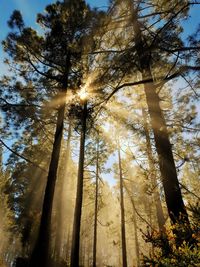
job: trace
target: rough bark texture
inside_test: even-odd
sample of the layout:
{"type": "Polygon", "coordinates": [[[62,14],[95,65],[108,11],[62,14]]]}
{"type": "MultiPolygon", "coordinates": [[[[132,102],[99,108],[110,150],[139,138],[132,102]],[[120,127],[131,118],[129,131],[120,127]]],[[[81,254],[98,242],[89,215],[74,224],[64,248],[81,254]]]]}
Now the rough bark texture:
{"type": "Polygon", "coordinates": [[[94,230],[93,247],[93,267],[96,267],[96,260],[97,244],[97,224],[98,208],[98,201],[99,177],[99,140],[97,140],[97,144],[96,161],[96,179],[95,196],[95,205],[94,222],[94,230]]]}
{"type": "Polygon", "coordinates": [[[71,257],[71,261],[70,266],[73,267],[78,267],[79,265],[79,261],[80,235],[81,219],[82,209],[83,191],[83,187],[84,167],[84,163],[85,143],[86,131],[87,111],[87,103],[84,103],[82,116],[81,121],[82,125],[81,134],[80,146],[79,163],[78,175],[77,188],[76,198],[75,209],[74,218],[73,229],[72,240],[71,257]]]}
{"type": "Polygon", "coordinates": [[[123,267],[127,267],[127,258],[126,241],[126,235],[125,222],[125,218],[124,201],[124,197],[123,182],[122,165],[121,161],[121,157],[120,148],[118,148],[118,153],[119,169],[120,187],[120,198],[121,216],[121,233],[122,251],[122,261],[123,267]]]}
{"type": "Polygon", "coordinates": [[[56,126],[56,130],[54,140],[52,153],[50,162],[48,175],[47,180],[47,184],[45,190],[43,205],[39,230],[38,238],[30,260],[30,267],[48,267],[49,265],[48,261],[49,259],[50,237],[51,221],[52,209],[57,173],[59,158],[61,145],[63,130],[65,110],[65,102],[59,107],[56,126]]]}

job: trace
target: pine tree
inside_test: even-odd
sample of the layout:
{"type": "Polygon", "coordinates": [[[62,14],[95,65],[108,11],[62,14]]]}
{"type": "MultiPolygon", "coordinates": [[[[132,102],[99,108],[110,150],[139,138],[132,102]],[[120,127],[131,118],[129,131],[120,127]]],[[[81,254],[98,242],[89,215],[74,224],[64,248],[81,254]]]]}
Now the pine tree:
{"type": "Polygon", "coordinates": [[[70,266],[73,267],[79,266],[79,259],[80,239],[81,215],[82,211],[83,190],[84,165],[85,144],[87,127],[87,121],[88,111],[87,104],[87,100],[86,98],[83,102],[81,109],[82,112],[81,117],[81,128],[80,147],[79,160],[78,169],[77,190],[76,195],[76,199],[74,217],[73,229],[72,240],[71,257],[71,261],[70,266]]]}
{"type": "MultiPolygon", "coordinates": [[[[199,69],[199,67],[190,66],[187,62],[179,67],[175,59],[171,61],[169,58],[173,52],[183,52],[199,48],[197,47],[185,47],[182,41],[179,37],[180,29],[175,22],[180,22],[180,19],[187,14],[190,3],[183,3],[179,1],[175,3],[167,4],[164,0],[161,4],[152,2],[150,8],[139,0],[137,4],[130,1],[113,1],[110,11],[113,21],[110,19],[111,23],[107,28],[107,35],[113,32],[112,23],[119,27],[123,27],[124,31],[117,31],[116,44],[113,39],[111,44],[116,45],[116,50],[109,52],[109,43],[107,52],[113,61],[109,68],[113,70],[111,76],[108,68],[104,81],[112,81],[115,87],[108,97],[108,99],[122,88],[143,84],[152,128],[156,147],[165,195],[169,215],[173,224],[184,221],[189,226],[189,222],[188,217],[180,189],[171,145],[165,117],[160,104],[160,97],[159,92],[166,82],[181,75],[186,71],[199,69]],[[130,11],[128,20],[122,19],[124,10],[128,7],[130,11]],[[162,62],[162,73],[158,65],[162,62]],[[146,15],[143,11],[149,8],[149,11],[146,15]],[[158,21],[162,21],[163,25],[159,25],[158,21]],[[126,43],[124,40],[123,36],[126,36],[126,43]],[[150,29],[154,26],[155,30],[150,29]],[[134,79],[131,80],[131,74],[134,79]],[[118,63],[118,68],[115,67],[118,63]]],[[[188,233],[185,238],[191,241],[191,235],[189,227],[188,233]]],[[[178,238],[182,239],[181,234],[178,238]]],[[[105,50],[98,53],[104,53],[105,50]]]]}
{"type": "Polygon", "coordinates": [[[31,266],[46,266],[49,257],[50,231],[52,207],[54,193],[59,159],[60,153],[65,113],[66,98],[66,94],[68,87],[75,87],[79,69],[84,36],[88,25],[90,13],[84,1],[68,1],[65,3],[58,2],[55,4],[47,6],[45,15],[39,14],[37,20],[40,25],[45,28],[45,35],[39,36],[33,29],[25,27],[20,13],[16,10],[11,17],[9,24],[14,31],[8,35],[7,39],[4,43],[4,47],[23,77],[25,83],[31,79],[44,87],[48,89],[48,94],[43,96],[43,100],[55,97],[57,111],[55,132],[52,151],[44,197],[41,220],[38,237],[31,259],[31,266]],[[73,69],[78,69],[74,78],[73,69]],[[32,77],[28,74],[32,73],[32,77]]]}

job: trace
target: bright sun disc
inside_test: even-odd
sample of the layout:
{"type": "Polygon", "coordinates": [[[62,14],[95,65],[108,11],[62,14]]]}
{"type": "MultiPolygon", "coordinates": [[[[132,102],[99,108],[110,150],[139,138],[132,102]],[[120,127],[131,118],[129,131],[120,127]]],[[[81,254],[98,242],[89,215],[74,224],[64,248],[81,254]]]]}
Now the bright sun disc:
{"type": "Polygon", "coordinates": [[[81,100],[86,100],[88,96],[88,94],[85,88],[82,88],[78,94],[81,100]]]}

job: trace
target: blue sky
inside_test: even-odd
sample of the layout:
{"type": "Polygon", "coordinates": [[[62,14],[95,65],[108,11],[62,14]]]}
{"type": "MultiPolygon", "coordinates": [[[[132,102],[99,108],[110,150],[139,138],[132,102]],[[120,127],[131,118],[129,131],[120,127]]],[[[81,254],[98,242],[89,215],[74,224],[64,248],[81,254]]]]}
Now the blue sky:
{"type": "MultiPolygon", "coordinates": [[[[0,43],[6,37],[9,30],[7,26],[7,20],[8,22],[10,16],[15,9],[20,10],[22,14],[27,26],[34,26],[35,28],[35,20],[37,13],[42,12],[48,4],[55,2],[57,1],[55,0],[5,0],[1,0],[1,4],[0,25],[0,43]]],[[[104,7],[108,5],[108,0],[87,0],[88,3],[93,7],[104,7]]],[[[3,55],[2,46],[0,46],[0,76],[6,71],[5,67],[3,64],[3,58],[2,60],[3,55]]]]}
{"type": "MultiPolygon", "coordinates": [[[[13,10],[16,9],[20,10],[27,24],[27,25],[31,25],[34,23],[36,15],[38,12],[42,12],[44,10],[45,6],[51,3],[56,2],[56,0],[27,0],[1,0],[1,7],[0,26],[1,30],[0,31],[0,39],[3,39],[6,35],[8,29],[7,26],[7,22],[13,10]]],[[[88,0],[87,2],[92,6],[98,7],[105,6],[108,4],[108,0],[88,0]]]]}
{"type": "MultiPolygon", "coordinates": [[[[57,1],[55,0],[20,0],[1,0],[1,4],[0,27],[0,41],[2,41],[6,36],[8,32],[7,22],[14,9],[16,9],[20,10],[27,25],[30,26],[34,26],[35,22],[36,14],[43,11],[46,5],[57,1]]],[[[196,5],[191,9],[190,13],[191,17],[189,21],[187,21],[184,25],[186,35],[187,34],[191,32],[192,33],[200,20],[200,5],[196,5]]],[[[109,0],[87,0],[87,1],[91,6],[96,7],[104,7],[108,5],[109,0]]],[[[2,49],[0,46],[0,74],[2,74],[2,49]]]]}

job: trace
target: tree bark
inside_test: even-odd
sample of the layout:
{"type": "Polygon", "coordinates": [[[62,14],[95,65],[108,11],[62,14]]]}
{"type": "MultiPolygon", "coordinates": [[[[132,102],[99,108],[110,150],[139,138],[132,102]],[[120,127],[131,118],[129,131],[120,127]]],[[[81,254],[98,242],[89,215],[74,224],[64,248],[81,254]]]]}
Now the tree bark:
{"type": "Polygon", "coordinates": [[[147,115],[145,110],[143,108],[142,110],[143,120],[144,124],[144,128],[146,141],[146,145],[147,155],[149,167],[150,175],[150,179],[153,189],[153,196],[156,209],[156,213],[159,230],[161,232],[165,232],[165,226],[164,228],[165,222],[165,220],[161,202],[159,193],[157,188],[156,175],[156,170],[153,163],[154,162],[153,157],[152,149],[151,146],[150,135],[147,123],[147,115]]]}
{"type": "Polygon", "coordinates": [[[124,203],[124,199],[123,182],[123,176],[122,169],[121,156],[120,149],[118,146],[118,157],[119,169],[120,187],[120,197],[121,215],[121,232],[122,250],[122,261],[123,267],[127,267],[127,259],[126,242],[126,237],[125,220],[125,216],[124,203]]]}
{"type": "Polygon", "coordinates": [[[69,159],[70,155],[70,151],[71,133],[72,128],[71,126],[71,122],[69,121],[68,131],[67,142],[66,152],[65,161],[65,165],[63,173],[60,178],[60,182],[58,186],[57,197],[57,206],[56,210],[57,214],[56,219],[56,229],[55,248],[55,258],[56,262],[59,261],[59,260],[61,256],[61,252],[63,233],[63,227],[64,229],[63,222],[63,208],[64,204],[63,193],[65,181],[65,177],[67,173],[68,169],[69,159]]]}
{"type": "Polygon", "coordinates": [[[87,103],[86,100],[83,106],[83,111],[81,121],[82,126],[81,133],[80,147],[79,162],[78,176],[77,187],[76,199],[74,217],[73,229],[72,240],[71,257],[71,261],[70,266],[73,267],[78,267],[79,265],[79,258],[80,238],[81,217],[82,211],[83,190],[84,166],[84,162],[85,144],[86,132],[87,112],[87,103]]]}
{"type": "MultiPolygon", "coordinates": [[[[188,216],[183,201],[181,192],[178,181],[176,169],[171,146],[164,116],[162,110],[160,106],[160,100],[158,95],[156,91],[157,87],[156,87],[155,83],[144,84],[144,89],[149,113],[154,136],[156,149],[158,154],[159,165],[161,173],[167,207],[168,211],[172,224],[183,222],[183,221],[189,224],[188,216]]],[[[142,79],[153,78],[151,71],[151,55],[148,51],[145,45],[139,23],[137,19],[137,13],[133,15],[133,24],[135,40],[135,45],[140,67],[140,71],[142,75],[142,79]]]]}
{"type": "Polygon", "coordinates": [[[59,107],[57,119],[56,129],[50,163],[47,180],[47,184],[45,190],[44,198],[40,223],[39,230],[38,238],[35,245],[30,261],[30,267],[49,267],[48,259],[49,261],[50,240],[51,220],[53,200],[57,175],[58,164],[59,160],[61,145],[63,130],[64,123],[65,107],[65,102],[59,107]]]}
{"type": "Polygon", "coordinates": [[[93,267],[96,267],[96,262],[97,244],[97,225],[98,207],[98,200],[99,182],[99,140],[97,140],[97,144],[96,159],[96,175],[95,198],[95,205],[94,222],[94,230],[93,247],[93,267]]]}

